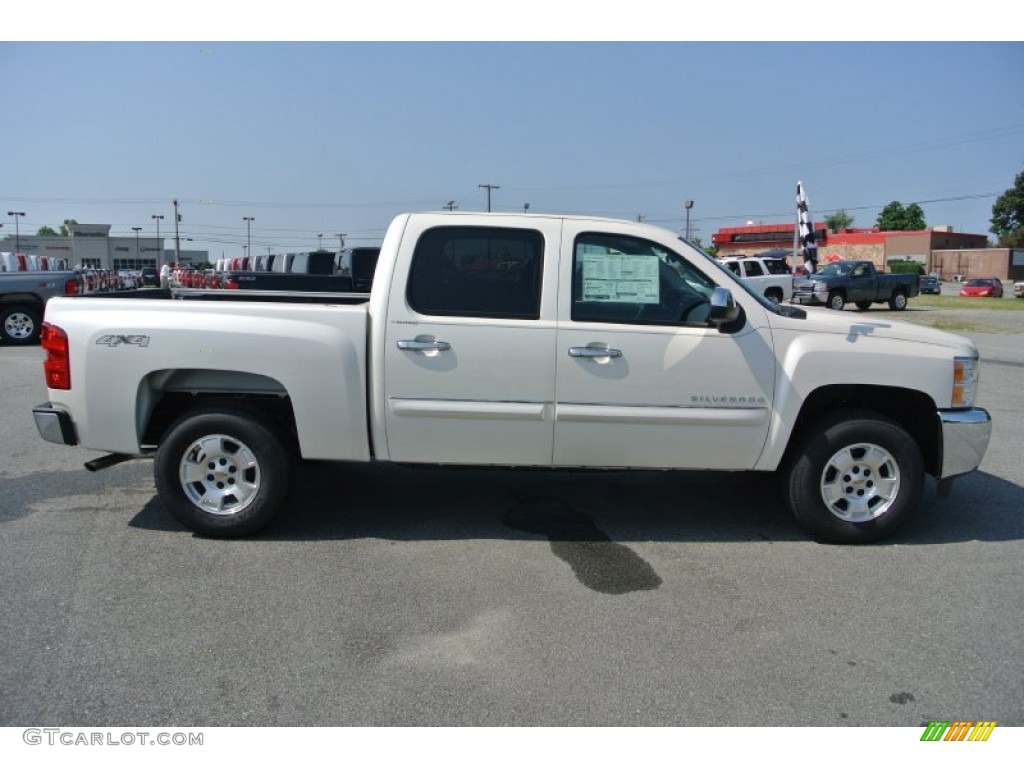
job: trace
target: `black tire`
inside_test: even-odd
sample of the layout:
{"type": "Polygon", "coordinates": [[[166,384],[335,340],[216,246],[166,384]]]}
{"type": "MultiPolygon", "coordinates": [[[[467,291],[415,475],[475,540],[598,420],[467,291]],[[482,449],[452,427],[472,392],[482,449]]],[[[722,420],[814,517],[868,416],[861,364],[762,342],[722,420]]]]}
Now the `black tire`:
{"type": "Polygon", "coordinates": [[[911,436],[898,424],[875,412],[848,410],[821,419],[803,432],[783,475],[789,504],[794,516],[811,531],[818,540],[831,543],[865,543],[882,539],[892,534],[914,513],[920,501],[924,478],[924,466],[919,448],[911,436]]]}
{"type": "Polygon", "coordinates": [[[858,301],[854,303],[858,310],[865,311],[869,309],[872,303],[873,302],[867,301],[858,301]]]}
{"type": "Polygon", "coordinates": [[[846,301],[845,302],[845,297],[841,291],[832,291],[828,297],[828,308],[839,311],[844,309],[846,301]]]}
{"type": "Polygon", "coordinates": [[[775,288],[771,288],[765,291],[765,297],[774,303],[777,304],[781,303],[783,299],[783,293],[781,289],[775,288]]]}
{"type": "Polygon", "coordinates": [[[898,311],[902,311],[906,309],[907,305],[907,295],[901,291],[896,291],[890,298],[888,303],[891,310],[898,311]]]}
{"type": "Polygon", "coordinates": [[[38,343],[41,332],[41,319],[39,310],[23,304],[4,308],[0,313],[0,341],[15,345],[29,345],[38,343]]]}
{"type": "Polygon", "coordinates": [[[291,471],[290,455],[281,439],[259,421],[260,416],[243,410],[221,407],[208,407],[191,411],[171,425],[165,433],[155,457],[154,476],[161,503],[184,526],[202,535],[218,537],[235,537],[249,535],[265,527],[282,510],[288,494],[291,471]]]}

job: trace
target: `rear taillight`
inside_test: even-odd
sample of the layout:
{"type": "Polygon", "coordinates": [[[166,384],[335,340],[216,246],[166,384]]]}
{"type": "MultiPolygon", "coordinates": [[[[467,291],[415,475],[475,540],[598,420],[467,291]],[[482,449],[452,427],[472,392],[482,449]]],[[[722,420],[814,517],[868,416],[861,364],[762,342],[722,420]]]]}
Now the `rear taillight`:
{"type": "Polygon", "coordinates": [[[225,280],[224,287],[228,289],[239,289],[240,287],[238,282],[229,278],[225,280]]]}
{"type": "Polygon", "coordinates": [[[65,280],[64,293],[65,296],[74,296],[78,294],[78,282],[76,278],[65,280]]]}
{"type": "Polygon", "coordinates": [[[41,333],[41,347],[47,353],[44,362],[44,373],[48,389],[71,389],[71,381],[68,338],[66,332],[57,326],[43,322],[41,333]]]}

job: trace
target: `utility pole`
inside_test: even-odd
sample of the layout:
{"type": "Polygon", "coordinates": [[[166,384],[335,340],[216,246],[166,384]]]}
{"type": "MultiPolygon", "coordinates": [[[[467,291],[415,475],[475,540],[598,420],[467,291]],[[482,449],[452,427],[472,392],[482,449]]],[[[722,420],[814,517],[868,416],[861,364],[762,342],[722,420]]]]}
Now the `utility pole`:
{"type": "Polygon", "coordinates": [[[637,213],[636,220],[638,223],[642,223],[645,217],[641,214],[637,213]]]}
{"type": "Polygon", "coordinates": [[[478,187],[483,188],[487,190],[487,212],[491,212],[491,194],[492,190],[500,189],[500,186],[491,184],[479,184],[478,187]]]}
{"type": "Polygon", "coordinates": [[[449,200],[443,207],[450,212],[458,208],[456,200],[449,200]]]}
{"type": "Polygon", "coordinates": [[[164,262],[164,254],[161,240],[160,239],[160,221],[164,219],[164,215],[151,215],[151,218],[156,221],[156,236],[159,256],[157,262],[158,268],[163,266],[164,262]]]}
{"type": "Polygon", "coordinates": [[[175,263],[180,265],[181,261],[180,256],[180,242],[178,225],[181,220],[181,216],[178,211],[178,202],[175,198],[173,201],[175,216],[175,263]]]}
{"type": "Polygon", "coordinates": [[[247,240],[246,255],[251,256],[251,222],[255,220],[254,217],[247,216],[242,219],[246,221],[247,227],[247,240]]]}

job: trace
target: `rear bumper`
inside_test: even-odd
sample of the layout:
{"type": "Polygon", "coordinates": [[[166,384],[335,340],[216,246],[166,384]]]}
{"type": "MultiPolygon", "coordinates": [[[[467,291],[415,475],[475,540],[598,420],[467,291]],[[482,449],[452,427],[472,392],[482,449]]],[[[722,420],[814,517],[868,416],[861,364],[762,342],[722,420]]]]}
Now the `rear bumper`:
{"type": "Polygon", "coordinates": [[[942,434],[942,459],[939,480],[946,479],[971,472],[978,468],[989,444],[992,426],[991,418],[986,410],[979,408],[965,410],[938,411],[942,434]]]}
{"type": "Polygon", "coordinates": [[[69,413],[47,402],[33,408],[32,412],[38,432],[43,439],[50,442],[67,445],[77,445],[78,441],[74,424],[69,413]]]}

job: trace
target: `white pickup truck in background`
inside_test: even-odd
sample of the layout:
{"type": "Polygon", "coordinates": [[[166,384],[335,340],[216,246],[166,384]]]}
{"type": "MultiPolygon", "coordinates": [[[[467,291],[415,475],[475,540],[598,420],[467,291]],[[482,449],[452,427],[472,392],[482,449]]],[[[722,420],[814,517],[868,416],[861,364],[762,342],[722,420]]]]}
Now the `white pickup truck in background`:
{"type": "Polygon", "coordinates": [[[48,303],[43,336],[48,402],[33,409],[38,430],[45,440],[114,452],[86,465],[94,469],[131,457],[152,455],[160,503],[183,524],[206,535],[241,536],[265,527],[287,503],[292,459],[463,465],[712,470],[778,472],[793,514],[821,540],[865,542],[889,535],[919,506],[926,473],[947,490],[950,479],[979,467],[992,426],[987,412],[977,407],[978,349],[966,339],[919,326],[775,304],[752,292],[728,270],[669,231],[639,223],[582,217],[454,213],[398,215],[384,238],[370,294],[337,295],[302,304],[260,296],[242,302],[238,291],[206,292],[217,301],[57,298],[48,303]]]}
{"type": "Polygon", "coordinates": [[[723,257],[719,262],[751,287],[750,288],[776,303],[790,300],[793,294],[793,274],[785,258],[756,256],[723,257]]]}

